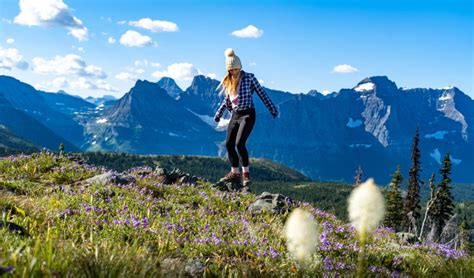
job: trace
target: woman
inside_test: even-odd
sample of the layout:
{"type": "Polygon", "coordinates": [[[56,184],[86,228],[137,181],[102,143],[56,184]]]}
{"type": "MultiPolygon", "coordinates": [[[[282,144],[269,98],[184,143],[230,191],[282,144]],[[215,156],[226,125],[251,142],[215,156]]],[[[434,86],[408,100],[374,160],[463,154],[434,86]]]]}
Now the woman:
{"type": "Polygon", "coordinates": [[[239,167],[239,155],[242,162],[242,170],[243,174],[242,182],[244,187],[248,186],[251,180],[249,170],[249,156],[245,144],[255,124],[256,116],[252,95],[255,91],[275,119],[278,115],[277,109],[257,80],[253,74],[241,70],[242,66],[239,58],[230,47],[225,51],[226,61],[226,67],[228,72],[222,81],[219,86],[225,97],[215,115],[214,120],[218,123],[226,108],[233,113],[227,129],[226,146],[228,154],[228,158],[231,165],[231,171],[220,180],[222,182],[240,182],[241,178],[239,167]],[[236,151],[237,145],[238,154],[236,151]]]}

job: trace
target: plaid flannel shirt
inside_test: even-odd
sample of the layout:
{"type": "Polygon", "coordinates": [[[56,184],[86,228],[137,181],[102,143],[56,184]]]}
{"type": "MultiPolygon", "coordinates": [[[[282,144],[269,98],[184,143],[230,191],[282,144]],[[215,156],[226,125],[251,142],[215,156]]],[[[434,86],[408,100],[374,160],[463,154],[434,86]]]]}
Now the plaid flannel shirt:
{"type": "MultiPolygon", "coordinates": [[[[235,110],[244,110],[250,108],[254,108],[253,97],[253,92],[255,91],[272,115],[279,115],[276,107],[258,81],[252,73],[248,73],[244,71],[241,71],[241,75],[240,86],[238,92],[238,104],[235,110]]],[[[215,115],[215,118],[221,118],[226,109],[232,111],[232,106],[229,95],[226,95],[215,115]]]]}

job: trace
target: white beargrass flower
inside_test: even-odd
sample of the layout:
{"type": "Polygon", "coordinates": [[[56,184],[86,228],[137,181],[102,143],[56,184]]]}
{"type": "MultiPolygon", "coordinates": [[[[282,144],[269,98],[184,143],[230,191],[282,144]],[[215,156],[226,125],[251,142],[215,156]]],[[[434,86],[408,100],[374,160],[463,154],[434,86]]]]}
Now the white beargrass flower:
{"type": "Polygon", "coordinates": [[[298,262],[303,265],[310,261],[312,254],[314,253],[319,242],[319,229],[318,225],[310,213],[300,208],[296,208],[289,216],[285,224],[285,233],[287,241],[287,247],[289,251],[298,262]]]}
{"type": "Polygon", "coordinates": [[[348,209],[350,222],[356,229],[361,236],[365,236],[368,233],[370,233],[375,230],[383,219],[385,214],[385,200],[379,188],[375,185],[374,181],[371,177],[370,179],[356,187],[352,192],[348,200],[348,209]]]}

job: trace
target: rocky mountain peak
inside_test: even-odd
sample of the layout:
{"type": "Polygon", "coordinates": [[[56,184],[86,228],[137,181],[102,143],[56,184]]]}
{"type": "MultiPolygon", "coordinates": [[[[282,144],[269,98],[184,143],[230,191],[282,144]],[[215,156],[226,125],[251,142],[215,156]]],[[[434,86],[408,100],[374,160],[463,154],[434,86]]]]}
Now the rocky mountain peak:
{"type": "Polygon", "coordinates": [[[204,87],[208,88],[217,87],[219,83],[220,82],[209,77],[207,77],[203,75],[198,75],[194,77],[192,83],[188,89],[189,90],[190,89],[194,91],[200,87],[204,87]]]}
{"type": "Polygon", "coordinates": [[[398,90],[396,83],[390,80],[388,77],[384,76],[374,76],[372,77],[368,77],[364,79],[358,83],[354,90],[360,92],[373,91],[382,92],[387,95],[388,94],[392,94],[397,92],[398,90]]]}
{"type": "Polygon", "coordinates": [[[174,79],[173,79],[169,77],[162,77],[157,83],[160,87],[164,89],[171,97],[175,98],[179,96],[183,91],[177,84],[174,79]]]}

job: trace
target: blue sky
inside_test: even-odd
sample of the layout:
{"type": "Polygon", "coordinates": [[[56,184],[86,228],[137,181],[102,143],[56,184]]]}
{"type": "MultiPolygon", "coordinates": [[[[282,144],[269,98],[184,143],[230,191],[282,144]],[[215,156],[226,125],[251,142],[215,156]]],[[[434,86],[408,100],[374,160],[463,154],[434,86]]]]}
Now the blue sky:
{"type": "Polygon", "coordinates": [[[230,46],[242,60],[243,69],[255,73],[265,87],[298,93],[314,89],[327,92],[353,87],[366,76],[386,75],[400,87],[426,87],[437,88],[453,85],[474,98],[473,51],[473,1],[462,0],[442,1],[390,1],[257,1],[185,1],[117,0],[113,1],[55,0],[1,0],[0,5],[0,74],[10,75],[46,91],[64,90],[81,96],[122,95],[130,89],[137,78],[157,81],[162,76],[172,76],[183,89],[187,88],[195,74],[203,74],[219,79],[225,74],[224,50],[230,46]]]}

